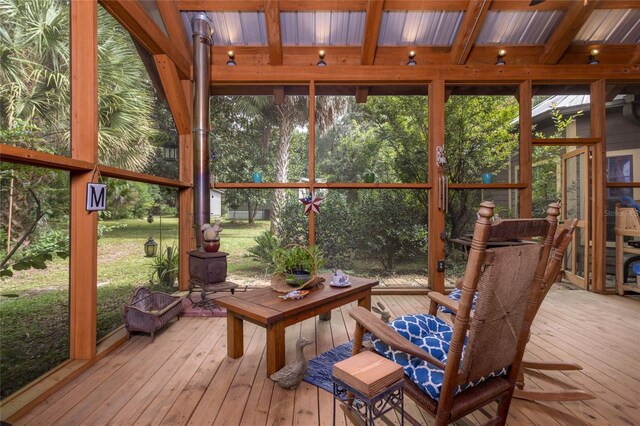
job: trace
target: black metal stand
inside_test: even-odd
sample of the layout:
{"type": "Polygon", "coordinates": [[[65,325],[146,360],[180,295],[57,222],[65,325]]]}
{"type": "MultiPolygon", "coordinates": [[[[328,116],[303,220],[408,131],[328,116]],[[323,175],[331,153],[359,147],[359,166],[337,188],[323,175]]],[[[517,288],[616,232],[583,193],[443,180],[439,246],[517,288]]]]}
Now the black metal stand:
{"type": "Polygon", "coordinates": [[[334,376],[332,376],[334,386],[333,395],[333,425],[336,425],[336,400],[348,406],[352,413],[359,417],[368,425],[374,425],[374,421],[393,409],[397,409],[400,413],[401,417],[401,425],[404,425],[404,414],[403,393],[404,379],[392,384],[376,395],[369,397],[363,394],[334,376]]]}

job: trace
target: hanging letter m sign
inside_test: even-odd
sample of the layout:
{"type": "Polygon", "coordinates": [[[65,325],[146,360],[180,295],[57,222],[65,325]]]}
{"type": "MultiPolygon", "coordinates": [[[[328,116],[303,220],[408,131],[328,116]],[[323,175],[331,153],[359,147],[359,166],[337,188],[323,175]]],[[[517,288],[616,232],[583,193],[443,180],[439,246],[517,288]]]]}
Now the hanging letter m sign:
{"type": "Polygon", "coordinates": [[[102,211],[106,210],[106,193],[107,191],[106,184],[87,183],[87,192],[86,211],[102,211]]]}

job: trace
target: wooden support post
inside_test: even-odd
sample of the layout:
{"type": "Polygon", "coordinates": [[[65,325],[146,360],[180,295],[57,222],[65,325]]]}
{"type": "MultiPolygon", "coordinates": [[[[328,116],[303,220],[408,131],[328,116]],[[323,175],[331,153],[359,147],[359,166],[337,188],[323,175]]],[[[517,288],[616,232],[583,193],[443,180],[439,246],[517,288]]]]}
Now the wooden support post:
{"type": "MultiPolygon", "coordinates": [[[[311,80],[309,87],[309,155],[308,153],[309,161],[308,167],[309,169],[309,177],[310,191],[315,194],[316,189],[315,186],[315,147],[316,125],[316,113],[315,86],[315,82],[311,80]]],[[[315,245],[315,214],[312,210],[309,214],[309,245],[315,245]]]]}
{"type": "Polygon", "coordinates": [[[437,272],[437,261],[445,259],[445,248],[444,241],[440,238],[440,234],[445,231],[445,208],[439,209],[438,203],[439,191],[438,179],[444,175],[444,170],[436,164],[436,147],[444,146],[445,134],[445,85],[444,80],[435,80],[428,84],[428,123],[429,127],[428,144],[428,181],[433,186],[429,189],[428,206],[428,268],[429,286],[432,290],[442,293],[444,292],[444,272],[437,272]]]}
{"type": "Polygon", "coordinates": [[[520,126],[519,133],[519,167],[520,165],[519,175],[520,183],[528,185],[524,188],[520,189],[519,195],[519,218],[528,218],[532,217],[532,156],[533,152],[532,143],[532,84],[531,79],[520,83],[518,92],[519,108],[519,122],[520,126]]]}
{"type": "Polygon", "coordinates": [[[599,80],[591,83],[590,105],[591,136],[600,139],[599,143],[592,147],[592,192],[591,196],[592,206],[591,234],[592,250],[592,273],[591,290],[600,293],[605,292],[606,240],[606,179],[606,113],[605,109],[606,87],[605,80],[599,80]]]}
{"type": "MultiPolygon", "coordinates": [[[[87,185],[94,176],[93,171],[71,173],[70,283],[70,358],[86,360],[94,358],[96,353],[97,277],[97,231],[98,213],[85,211],[87,185]]],[[[71,1],[71,95],[71,158],[97,164],[98,160],[98,135],[97,20],[97,2],[71,1]]]]}
{"type": "MultiPolygon", "coordinates": [[[[179,176],[180,180],[188,182],[192,185],[188,188],[179,189],[179,289],[182,291],[188,290],[189,272],[188,264],[189,258],[189,251],[193,250],[196,244],[194,230],[193,197],[193,150],[192,133],[179,135],[179,176]]],[[[193,98],[192,82],[184,79],[181,83],[181,88],[185,96],[190,118],[192,114],[193,98]]],[[[192,119],[188,121],[192,124],[192,119]]]]}

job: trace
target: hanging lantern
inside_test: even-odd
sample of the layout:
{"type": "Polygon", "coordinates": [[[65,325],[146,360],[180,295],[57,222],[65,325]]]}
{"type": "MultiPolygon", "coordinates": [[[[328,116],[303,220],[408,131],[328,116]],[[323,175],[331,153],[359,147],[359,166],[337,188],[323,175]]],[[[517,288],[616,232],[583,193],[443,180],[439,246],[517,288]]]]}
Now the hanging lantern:
{"type": "Polygon", "coordinates": [[[163,147],[163,156],[164,160],[169,161],[174,161],[178,160],[178,145],[174,141],[170,141],[166,143],[165,143],[163,147]]]}
{"type": "Polygon", "coordinates": [[[158,245],[151,235],[148,240],[144,243],[144,249],[146,258],[147,257],[152,257],[156,256],[157,252],[157,249],[158,245]]]}

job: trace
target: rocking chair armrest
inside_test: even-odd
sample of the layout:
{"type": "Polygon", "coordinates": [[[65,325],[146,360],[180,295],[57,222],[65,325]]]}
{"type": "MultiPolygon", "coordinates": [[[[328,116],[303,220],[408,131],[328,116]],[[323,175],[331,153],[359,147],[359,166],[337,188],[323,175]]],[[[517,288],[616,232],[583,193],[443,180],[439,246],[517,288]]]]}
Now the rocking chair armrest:
{"type": "Polygon", "coordinates": [[[434,315],[438,305],[443,306],[454,312],[454,316],[458,311],[459,304],[457,301],[450,299],[445,295],[437,292],[432,291],[427,294],[427,297],[431,300],[432,306],[435,302],[436,305],[434,309],[430,309],[430,314],[434,315]]]}
{"type": "Polygon", "coordinates": [[[350,316],[361,326],[373,334],[384,343],[396,350],[398,350],[417,357],[434,365],[443,370],[445,369],[445,364],[431,355],[396,332],[373,313],[363,307],[357,307],[349,312],[350,316]]]}

